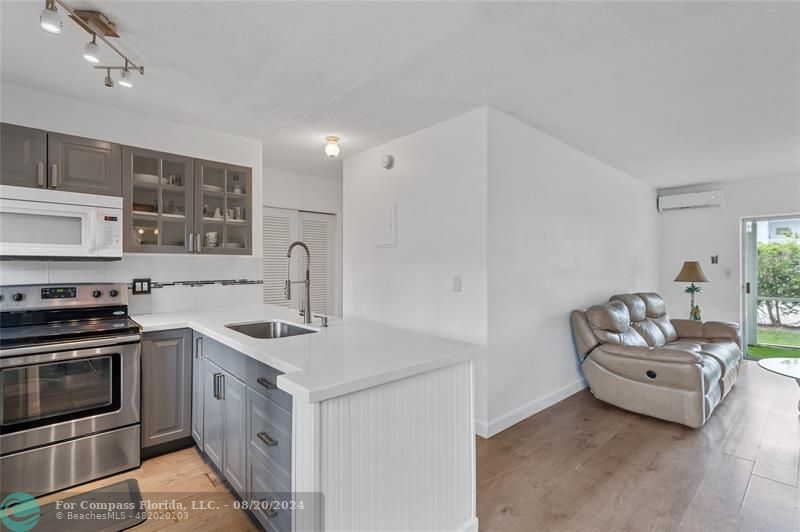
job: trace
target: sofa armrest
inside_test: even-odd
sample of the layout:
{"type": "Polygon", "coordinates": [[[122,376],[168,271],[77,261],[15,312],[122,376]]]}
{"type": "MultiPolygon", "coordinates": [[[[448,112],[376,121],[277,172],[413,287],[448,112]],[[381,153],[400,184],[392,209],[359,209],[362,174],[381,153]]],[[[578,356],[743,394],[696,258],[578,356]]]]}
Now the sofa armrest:
{"type": "Polygon", "coordinates": [[[739,343],[739,327],[737,323],[715,321],[703,322],[695,320],[683,319],[672,319],[671,322],[676,331],[678,338],[702,338],[710,340],[727,339],[739,343]]]}
{"type": "Polygon", "coordinates": [[[604,344],[600,347],[607,353],[641,360],[685,364],[696,364],[702,362],[702,357],[697,353],[687,349],[682,349],[666,347],[640,347],[626,346],[615,344],[604,344]]]}

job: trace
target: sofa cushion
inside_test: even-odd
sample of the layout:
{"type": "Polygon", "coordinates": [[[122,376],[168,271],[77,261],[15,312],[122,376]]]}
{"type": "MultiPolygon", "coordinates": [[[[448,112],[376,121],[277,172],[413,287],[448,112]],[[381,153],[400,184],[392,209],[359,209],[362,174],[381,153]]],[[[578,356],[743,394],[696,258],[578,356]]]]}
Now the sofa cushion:
{"type": "Polygon", "coordinates": [[[678,337],[677,333],[669,318],[664,301],[659,294],[650,292],[650,293],[636,293],[645,303],[646,317],[658,327],[662,332],[665,338],[666,342],[674,342],[678,337]]]}
{"type": "Polygon", "coordinates": [[[643,337],[649,346],[654,347],[659,347],[664,346],[667,340],[662,330],[651,320],[647,318],[645,300],[638,294],[619,294],[611,297],[610,301],[620,301],[624,303],[629,312],[632,327],[643,337]]]}
{"type": "Polygon", "coordinates": [[[606,304],[593,306],[584,311],[588,323],[600,343],[610,343],[631,346],[648,346],[647,342],[636,330],[631,327],[629,311],[622,301],[612,301],[606,304]]]}
{"type": "Polygon", "coordinates": [[[739,347],[736,343],[729,341],[716,341],[704,343],[701,348],[701,353],[712,357],[718,361],[722,370],[722,376],[725,377],[728,372],[734,370],[738,365],[742,357],[742,353],[739,347]]]}

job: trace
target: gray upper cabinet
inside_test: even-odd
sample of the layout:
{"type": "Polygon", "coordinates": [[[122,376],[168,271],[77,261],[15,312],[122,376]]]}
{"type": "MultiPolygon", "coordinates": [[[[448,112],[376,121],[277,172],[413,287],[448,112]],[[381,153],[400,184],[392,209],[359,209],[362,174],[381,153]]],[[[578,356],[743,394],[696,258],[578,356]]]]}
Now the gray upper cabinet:
{"type": "Polygon", "coordinates": [[[193,250],[193,209],[194,203],[193,162],[191,158],[167,153],[126,146],[122,150],[122,193],[124,200],[124,250],[130,252],[188,253],[193,250]]]}
{"type": "Polygon", "coordinates": [[[159,332],[145,333],[142,343],[142,380],[143,384],[142,403],[142,447],[145,448],[187,437],[191,435],[192,363],[192,332],[189,328],[159,332]]]}
{"type": "Polygon", "coordinates": [[[47,158],[47,135],[45,131],[3,123],[0,126],[0,184],[18,186],[43,188],[47,187],[47,176],[46,172],[47,158]]]}
{"type": "Polygon", "coordinates": [[[252,170],[249,168],[211,161],[195,160],[195,230],[199,237],[196,250],[206,254],[248,255],[252,253],[252,170]]]}
{"type": "Polygon", "coordinates": [[[122,196],[121,163],[121,147],[115,143],[55,133],[48,133],[48,188],[74,192],[115,196],[122,196]]]}

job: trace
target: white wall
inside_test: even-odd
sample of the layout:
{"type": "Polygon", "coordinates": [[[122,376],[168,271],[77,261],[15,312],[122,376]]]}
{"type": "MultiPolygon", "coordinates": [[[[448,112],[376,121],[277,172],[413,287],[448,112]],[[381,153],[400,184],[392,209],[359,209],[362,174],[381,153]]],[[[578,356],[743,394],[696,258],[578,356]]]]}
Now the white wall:
{"type": "Polygon", "coordinates": [[[685,260],[699,260],[710,282],[702,285],[703,292],[696,297],[704,319],[741,322],[742,278],[740,252],[742,218],[786,214],[800,213],[800,175],[756,179],[665,190],[659,192],[667,194],[723,189],[726,197],[726,207],[671,211],[660,214],[660,290],[667,303],[667,307],[673,317],[688,317],[689,296],[684,293],[685,283],[672,282],[685,260]],[[719,255],[719,263],[713,266],[710,259],[711,255],[719,255]]]}
{"type": "Polygon", "coordinates": [[[343,217],[344,315],[479,343],[486,342],[486,109],[479,109],[345,159],[344,164],[343,217]],[[375,248],[375,208],[396,203],[397,221],[397,246],[388,248],[375,248]],[[391,153],[395,158],[395,167],[388,171],[380,167],[380,156],[391,153]],[[462,276],[462,292],[452,292],[452,278],[457,275],[462,276]]]}
{"type": "Polygon", "coordinates": [[[604,301],[616,293],[657,289],[656,193],[653,188],[491,107],[488,116],[489,155],[488,222],[488,293],[489,383],[487,433],[493,434],[585,387],[570,332],[569,311],[604,301]]]}
{"type": "MultiPolygon", "coordinates": [[[[189,156],[248,166],[253,169],[254,199],[257,205],[262,195],[262,145],[260,141],[120,110],[4,83],[0,88],[0,121],[26,126],[105,140],[189,156]]],[[[226,279],[260,279],[261,233],[261,208],[254,208],[253,242],[254,257],[229,257],[138,254],[125,254],[122,261],[105,263],[91,262],[3,262],[0,266],[0,284],[14,284],[55,282],[129,282],[134,277],[150,277],[155,281],[226,279]]],[[[136,312],[162,311],[238,303],[242,301],[260,301],[260,285],[251,285],[240,287],[224,287],[159,289],[151,296],[131,297],[131,309],[136,312]]],[[[120,91],[120,99],[126,96],[120,91]]]]}
{"type": "Polygon", "coordinates": [[[489,345],[488,356],[480,363],[476,377],[476,427],[479,434],[492,435],[584,387],[569,327],[570,310],[605,300],[614,293],[658,288],[656,190],[494,109],[482,108],[344,160],[344,315],[348,315],[489,345]],[[398,245],[394,248],[376,248],[373,244],[373,208],[397,203],[398,245]],[[379,157],[387,153],[396,156],[396,167],[389,171],[379,168],[379,157]],[[463,293],[451,292],[452,275],[463,275],[463,293]]]}

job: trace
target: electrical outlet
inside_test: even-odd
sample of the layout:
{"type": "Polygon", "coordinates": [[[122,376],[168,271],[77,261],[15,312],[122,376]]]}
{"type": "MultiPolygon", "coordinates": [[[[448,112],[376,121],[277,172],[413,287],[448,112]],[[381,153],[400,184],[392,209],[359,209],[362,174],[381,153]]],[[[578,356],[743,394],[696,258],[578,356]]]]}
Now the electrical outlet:
{"type": "Polygon", "coordinates": [[[151,278],[140,278],[138,279],[133,279],[132,283],[133,287],[132,292],[133,295],[143,295],[151,293],[151,278]]]}

